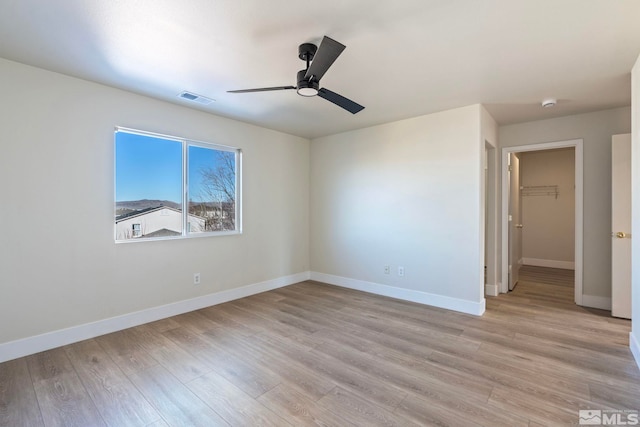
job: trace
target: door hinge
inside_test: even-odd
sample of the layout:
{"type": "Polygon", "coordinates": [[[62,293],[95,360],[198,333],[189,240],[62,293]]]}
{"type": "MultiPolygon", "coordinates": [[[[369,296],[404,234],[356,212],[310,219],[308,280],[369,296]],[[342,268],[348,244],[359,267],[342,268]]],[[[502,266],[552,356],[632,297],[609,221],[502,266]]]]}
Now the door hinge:
{"type": "Polygon", "coordinates": [[[509,172],[513,171],[513,169],[512,165],[508,165],[508,170],[509,172]]]}

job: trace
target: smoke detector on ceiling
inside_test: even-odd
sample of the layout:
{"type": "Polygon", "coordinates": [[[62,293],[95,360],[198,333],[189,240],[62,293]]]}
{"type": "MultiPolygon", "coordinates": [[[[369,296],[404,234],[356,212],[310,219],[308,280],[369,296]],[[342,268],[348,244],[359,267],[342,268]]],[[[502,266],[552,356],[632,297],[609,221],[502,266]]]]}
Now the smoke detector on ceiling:
{"type": "Polygon", "coordinates": [[[543,106],[541,107],[547,108],[555,106],[557,104],[557,100],[553,98],[550,98],[543,100],[541,104],[543,106]]]}

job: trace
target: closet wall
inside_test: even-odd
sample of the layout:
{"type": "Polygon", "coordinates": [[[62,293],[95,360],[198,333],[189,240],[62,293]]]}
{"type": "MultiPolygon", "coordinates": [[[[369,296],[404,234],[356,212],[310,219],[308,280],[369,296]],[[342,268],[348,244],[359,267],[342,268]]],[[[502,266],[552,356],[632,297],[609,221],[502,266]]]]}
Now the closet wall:
{"type": "Polygon", "coordinates": [[[522,264],[574,269],[575,235],[575,151],[572,147],[571,148],[520,153],[522,212],[523,231],[522,236],[522,264]]]}

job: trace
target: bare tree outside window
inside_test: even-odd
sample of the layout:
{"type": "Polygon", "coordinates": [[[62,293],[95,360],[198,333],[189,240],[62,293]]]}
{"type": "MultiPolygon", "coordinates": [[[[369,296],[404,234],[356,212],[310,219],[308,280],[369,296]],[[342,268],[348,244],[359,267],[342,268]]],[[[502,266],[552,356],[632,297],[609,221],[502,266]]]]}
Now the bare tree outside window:
{"type": "Polygon", "coordinates": [[[215,161],[213,166],[203,167],[199,170],[200,179],[199,186],[198,202],[191,202],[191,213],[205,218],[205,231],[227,231],[236,229],[236,158],[235,153],[224,151],[215,151],[215,161]]]}

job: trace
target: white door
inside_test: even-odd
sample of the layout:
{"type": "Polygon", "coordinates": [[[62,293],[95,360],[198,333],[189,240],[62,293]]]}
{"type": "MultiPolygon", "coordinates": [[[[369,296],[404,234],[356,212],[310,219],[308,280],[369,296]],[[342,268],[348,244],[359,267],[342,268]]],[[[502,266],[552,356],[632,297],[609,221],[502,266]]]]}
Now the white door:
{"type": "Polygon", "coordinates": [[[631,191],[631,134],[625,134],[612,136],[612,316],[624,318],[631,318],[631,191]]]}
{"type": "Polygon", "coordinates": [[[519,159],[516,153],[510,153],[509,181],[509,273],[509,290],[513,290],[518,281],[520,265],[519,261],[521,257],[521,232],[522,228],[520,206],[520,184],[519,159]]]}

